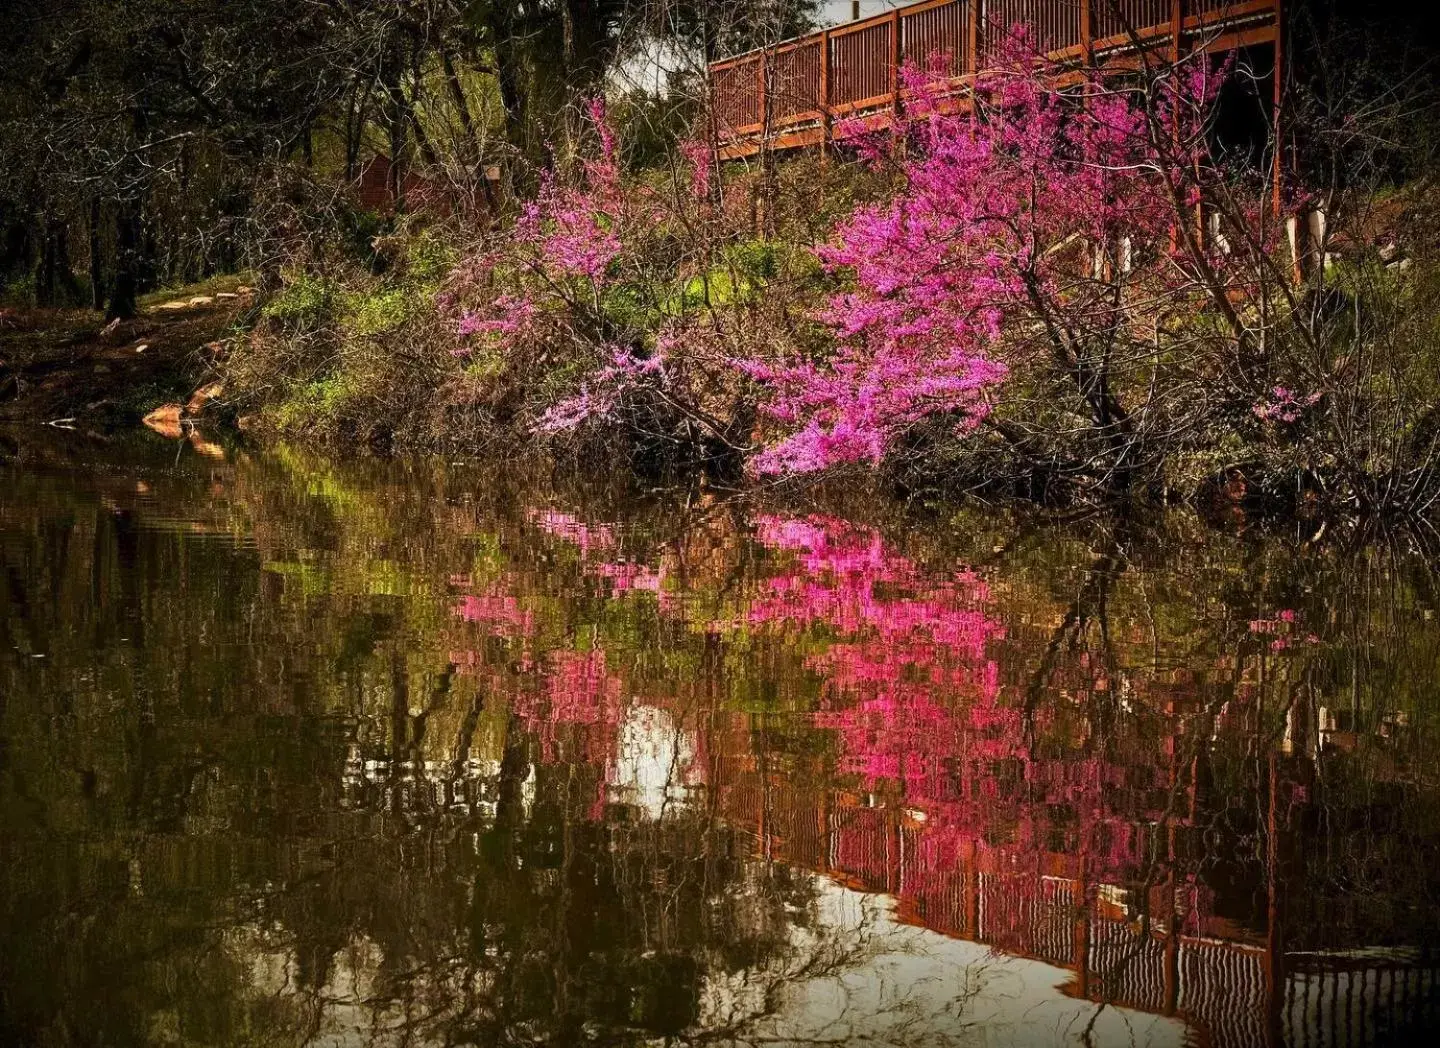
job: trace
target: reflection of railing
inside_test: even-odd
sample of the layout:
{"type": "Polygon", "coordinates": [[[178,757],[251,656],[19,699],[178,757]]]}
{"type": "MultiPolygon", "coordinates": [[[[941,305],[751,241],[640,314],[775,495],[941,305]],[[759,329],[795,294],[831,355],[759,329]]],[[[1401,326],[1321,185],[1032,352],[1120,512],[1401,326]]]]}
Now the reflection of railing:
{"type": "Polygon", "coordinates": [[[1281,0],[922,0],[905,7],[711,64],[709,71],[713,114],[721,155],[738,158],[766,147],[781,149],[821,145],[848,133],[843,121],[864,116],[867,130],[885,126],[905,100],[897,72],[905,63],[924,64],[938,56],[954,93],[962,93],[968,80],[990,59],[1015,25],[1030,29],[1034,46],[1059,63],[1118,62],[1150,49],[1217,51],[1258,44],[1278,44],[1281,0]]]}
{"type": "Polygon", "coordinates": [[[1071,971],[1068,993],[1137,1010],[1182,1018],[1202,1031],[1205,1043],[1221,1048],[1271,1044],[1377,1045],[1385,1031],[1432,1006],[1440,992],[1440,967],[1428,956],[1393,953],[1340,962],[1335,955],[1287,954],[1277,940],[1207,919],[1207,906],[1183,902],[1172,882],[1153,886],[1149,895],[1086,879],[1080,856],[1062,852],[1038,852],[988,844],[981,836],[932,838],[929,827],[900,806],[875,806],[846,791],[796,789],[779,776],[772,782],[751,767],[716,793],[725,821],[754,835],[757,849],[766,858],[809,869],[856,890],[894,895],[900,921],[1071,971]]]}

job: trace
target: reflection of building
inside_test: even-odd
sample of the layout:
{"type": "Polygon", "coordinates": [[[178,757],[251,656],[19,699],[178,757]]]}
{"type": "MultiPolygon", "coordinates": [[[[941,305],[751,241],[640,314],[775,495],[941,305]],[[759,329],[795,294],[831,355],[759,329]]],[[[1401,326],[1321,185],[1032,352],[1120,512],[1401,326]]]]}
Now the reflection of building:
{"type": "Polygon", "coordinates": [[[668,806],[683,803],[687,800],[687,782],[694,766],[695,750],[691,734],[680,729],[666,711],[650,706],[632,705],[621,724],[614,770],[610,777],[611,799],[634,806],[649,818],[661,818],[668,806]]]}

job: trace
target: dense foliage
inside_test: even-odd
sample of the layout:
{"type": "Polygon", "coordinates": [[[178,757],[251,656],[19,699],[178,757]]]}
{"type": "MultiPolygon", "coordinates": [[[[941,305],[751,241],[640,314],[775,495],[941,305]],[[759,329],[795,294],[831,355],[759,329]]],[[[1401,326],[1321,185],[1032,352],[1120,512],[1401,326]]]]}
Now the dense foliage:
{"type": "Polygon", "coordinates": [[[521,417],[542,435],[596,428],[712,443],[762,473],[804,473],[854,463],[949,473],[950,482],[1103,493],[1220,483],[1238,469],[1263,491],[1313,494],[1375,508],[1417,508],[1434,493],[1435,430],[1428,423],[1427,356],[1406,359],[1396,340],[1418,334],[1413,282],[1378,261],[1382,246],[1395,259],[1394,228],[1376,220],[1373,196],[1327,194],[1328,239],[1294,256],[1294,219],[1317,202],[1224,150],[1213,133],[1230,68],[1193,60],[1136,77],[1093,76],[1060,91],[1061,72],[1027,55],[1022,33],[961,110],[925,71],[909,70],[907,118],[895,137],[859,141],[893,191],[838,218],[800,255],[809,260],[805,280],[776,287],[717,271],[757,225],[733,213],[737,188],[716,180],[704,145],[685,146],[662,184],[625,181],[615,159],[620,149],[600,107],[591,109],[596,155],[564,182],[548,182],[512,231],[469,253],[445,302],[462,342],[457,352],[495,374],[522,357],[554,361],[521,417]],[[1349,242],[1352,257],[1341,266],[1329,245],[1349,242]],[[770,305],[772,322],[757,324],[756,298],[770,305]]]}
{"type": "Polygon", "coordinates": [[[1023,30],[960,103],[926,70],[909,69],[899,128],[879,138],[840,124],[842,164],[761,153],[754,163],[722,165],[703,131],[702,60],[803,29],[815,6],[805,0],[611,3],[426,0],[315,1],[293,14],[271,0],[189,4],[38,0],[20,6],[0,122],[9,149],[0,179],[0,293],[11,303],[90,303],[123,318],[147,288],[248,266],[262,294],[225,362],[229,404],[261,428],[365,443],[471,447],[528,436],[572,449],[622,451],[632,463],[702,463],[781,477],[846,467],[879,468],[905,484],[1071,498],[1220,491],[1381,511],[1426,509],[1440,490],[1437,331],[1425,304],[1440,267],[1424,150],[1397,146],[1418,109],[1407,82],[1376,102],[1378,72],[1352,56],[1295,94],[1307,146],[1277,186],[1272,113],[1254,90],[1254,55],[1241,51],[1234,69],[1200,58],[1103,73],[1053,67],[1028,52],[1023,30]],[[380,202],[350,190],[362,179],[383,181],[380,202]]]}
{"type": "Polygon", "coordinates": [[[315,183],[300,217],[304,227],[330,218],[338,195],[380,155],[392,204],[402,209],[420,174],[455,206],[464,200],[492,207],[497,199],[485,171],[498,168],[513,189],[528,194],[558,149],[563,157],[575,127],[573,103],[598,91],[618,69],[643,70],[658,52],[666,55],[677,89],[668,100],[656,95],[655,77],[636,76],[626,87],[639,123],[662,123],[684,109],[706,49],[754,46],[808,26],[814,0],[777,0],[760,9],[732,0],[314,0],[299,4],[277,0],[15,0],[0,10],[0,31],[7,53],[0,80],[0,304],[93,305],[119,317],[134,313],[136,293],[250,265],[264,269],[278,262],[275,228],[301,181],[315,183]]]}

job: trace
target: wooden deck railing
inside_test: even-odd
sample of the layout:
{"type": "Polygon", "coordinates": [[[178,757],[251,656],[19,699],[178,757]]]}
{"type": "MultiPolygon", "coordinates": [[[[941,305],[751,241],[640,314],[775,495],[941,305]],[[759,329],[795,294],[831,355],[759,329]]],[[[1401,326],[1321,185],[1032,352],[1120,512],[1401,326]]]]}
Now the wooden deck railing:
{"type": "Polygon", "coordinates": [[[844,135],[847,119],[866,116],[865,128],[884,127],[903,103],[898,74],[902,64],[926,64],[934,56],[943,56],[949,83],[958,94],[1017,24],[1030,27],[1036,47],[1057,63],[1117,63],[1145,49],[1169,49],[1175,57],[1196,49],[1215,51],[1268,43],[1279,48],[1281,0],[922,0],[911,5],[711,64],[709,68],[712,109],[721,157],[732,158],[752,154],[763,148],[786,149],[825,144],[844,135]]]}

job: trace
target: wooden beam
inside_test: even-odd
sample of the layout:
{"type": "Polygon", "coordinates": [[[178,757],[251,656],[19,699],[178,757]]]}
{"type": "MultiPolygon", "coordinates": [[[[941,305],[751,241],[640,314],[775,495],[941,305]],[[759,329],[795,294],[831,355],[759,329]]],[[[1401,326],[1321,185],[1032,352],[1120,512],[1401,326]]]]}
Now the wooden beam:
{"type": "Polygon", "coordinates": [[[1284,50],[1283,11],[1280,0],[1276,0],[1274,18],[1273,112],[1274,136],[1272,186],[1274,216],[1278,222],[1282,213],[1284,199],[1282,185],[1285,165],[1284,126],[1282,115],[1284,84],[1284,50]]]}

